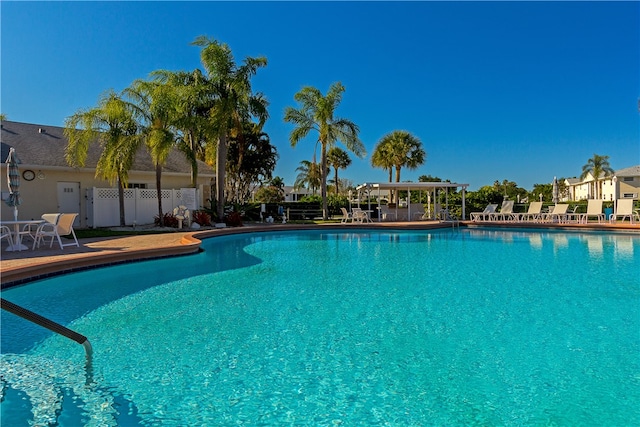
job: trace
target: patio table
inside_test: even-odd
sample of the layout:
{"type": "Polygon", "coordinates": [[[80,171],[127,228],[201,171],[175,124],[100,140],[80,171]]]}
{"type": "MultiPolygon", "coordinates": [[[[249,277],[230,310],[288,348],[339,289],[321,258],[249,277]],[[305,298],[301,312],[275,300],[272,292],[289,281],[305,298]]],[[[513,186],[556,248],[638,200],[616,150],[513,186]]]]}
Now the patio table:
{"type": "Polygon", "coordinates": [[[28,224],[33,225],[39,225],[45,222],[44,220],[40,219],[38,220],[16,220],[0,221],[0,225],[10,226],[9,227],[13,226],[14,232],[13,245],[9,245],[6,249],[6,251],[19,251],[26,250],[29,248],[27,246],[22,244],[21,239],[23,233],[20,232],[20,228],[28,224]]]}

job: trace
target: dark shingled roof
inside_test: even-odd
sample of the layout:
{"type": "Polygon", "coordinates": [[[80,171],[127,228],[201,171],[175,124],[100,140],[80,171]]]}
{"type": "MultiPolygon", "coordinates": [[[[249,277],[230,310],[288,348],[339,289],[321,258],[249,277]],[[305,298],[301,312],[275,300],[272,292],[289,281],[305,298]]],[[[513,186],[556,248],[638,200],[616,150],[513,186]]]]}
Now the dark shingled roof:
{"type": "MultiPolygon", "coordinates": [[[[51,167],[59,167],[70,168],[64,157],[67,140],[63,133],[64,128],[45,125],[31,124],[3,120],[0,134],[2,163],[6,161],[10,146],[14,147],[21,164],[44,168],[51,167]]],[[[163,172],[190,174],[190,164],[184,155],[177,150],[172,150],[163,168],[163,172]]],[[[145,149],[141,148],[137,154],[132,171],[155,171],[152,159],[145,149]]],[[[94,169],[101,153],[101,146],[96,143],[90,145],[85,167],[94,169]]],[[[199,175],[212,175],[214,170],[205,163],[199,162],[199,175]]]]}

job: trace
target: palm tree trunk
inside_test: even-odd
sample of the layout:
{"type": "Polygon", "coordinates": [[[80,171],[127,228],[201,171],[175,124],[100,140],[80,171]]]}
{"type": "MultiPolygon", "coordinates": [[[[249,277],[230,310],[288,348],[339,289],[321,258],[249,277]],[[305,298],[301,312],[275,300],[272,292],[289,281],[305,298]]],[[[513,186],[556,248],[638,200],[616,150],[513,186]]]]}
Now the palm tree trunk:
{"type": "Polygon", "coordinates": [[[321,190],[322,205],[323,215],[323,220],[328,220],[328,214],[327,191],[327,169],[326,165],[327,161],[326,156],[326,144],[322,142],[321,150],[322,148],[321,157],[321,175],[322,179],[321,190]]]}
{"type": "Polygon", "coordinates": [[[218,220],[221,221],[224,219],[225,195],[225,174],[227,151],[227,137],[226,132],[222,132],[219,137],[217,154],[216,159],[216,170],[217,202],[217,210],[218,220]]]}
{"type": "Polygon", "coordinates": [[[335,179],[336,195],[340,194],[339,193],[339,188],[338,173],[338,169],[336,166],[335,171],[335,179]]]}
{"type": "Polygon", "coordinates": [[[124,188],[122,180],[119,177],[117,183],[118,187],[119,209],[120,222],[120,226],[123,227],[125,226],[125,209],[124,192],[124,188]]]}
{"type": "Polygon", "coordinates": [[[162,206],[162,198],[161,177],[162,167],[159,163],[156,166],[156,181],[157,197],[158,207],[159,225],[164,228],[164,216],[162,206]]]}

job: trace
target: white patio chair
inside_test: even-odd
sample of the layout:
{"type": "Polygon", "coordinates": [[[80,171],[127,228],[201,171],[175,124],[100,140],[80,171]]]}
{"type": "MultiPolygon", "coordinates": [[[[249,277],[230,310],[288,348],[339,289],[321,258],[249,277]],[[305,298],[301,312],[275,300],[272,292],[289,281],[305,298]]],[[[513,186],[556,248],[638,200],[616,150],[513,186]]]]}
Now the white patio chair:
{"type": "Polygon", "coordinates": [[[350,221],[354,222],[353,221],[353,219],[350,213],[343,207],[341,207],[341,209],[343,216],[341,222],[342,223],[346,223],[350,221]]]}
{"type": "Polygon", "coordinates": [[[49,221],[43,217],[46,221],[39,226],[36,232],[33,248],[39,247],[46,237],[51,237],[51,241],[49,247],[52,247],[54,239],[57,239],[62,251],[65,246],[75,246],[79,247],[79,244],[73,228],[73,223],[78,215],[77,213],[64,213],[59,215],[55,223],[47,222],[49,221]],[[66,236],[70,234],[73,238],[74,242],[67,243],[63,244],[61,236],[66,236]]]}
{"type": "Polygon", "coordinates": [[[0,226],[1,233],[0,234],[0,241],[5,238],[9,241],[9,246],[12,247],[14,246],[13,239],[12,230],[7,226],[0,226]]]}

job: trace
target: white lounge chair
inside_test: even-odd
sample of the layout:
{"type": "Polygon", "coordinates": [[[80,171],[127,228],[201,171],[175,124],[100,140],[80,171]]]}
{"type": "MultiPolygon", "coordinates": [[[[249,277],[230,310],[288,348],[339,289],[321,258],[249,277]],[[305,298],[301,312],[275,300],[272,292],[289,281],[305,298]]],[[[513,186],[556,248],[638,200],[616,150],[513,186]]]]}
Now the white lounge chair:
{"type": "Polygon", "coordinates": [[[630,223],[634,224],[634,212],[633,207],[634,199],[618,199],[616,203],[616,212],[609,216],[609,221],[612,223],[616,222],[619,216],[623,222],[628,216],[630,223]]]}
{"type": "Polygon", "coordinates": [[[567,212],[569,205],[567,204],[558,204],[558,205],[550,207],[550,212],[542,215],[542,221],[563,223],[567,221],[567,212]]]}
{"type": "Polygon", "coordinates": [[[543,202],[531,202],[529,206],[527,213],[515,214],[514,215],[515,220],[520,221],[536,221],[540,219],[542,214],[542,208],[543,202]]]}
{"type": "Polygon", "coordinates": [[[588,199],[587,212],[583,214],[579,214],[579,222],[583,223],[587,223],[590,217],[595,217],[598,219],[598,223],[605,220],[605,215],[602,210],[603,200],[599,199],[588,199]]]}
{"type": "Polygon", "coordinates": [[[513,210],[514,202],[513,200],[505,200],[502,204],[500,212],[489,214],[489,219],[496,221],[507,221],[515,219],[513,210]]]}
{"type": "Polygon", "coordinates": [[[347,223],[348,221],[352,221],[353,223],[353,219],[350,213],[343,207],[341,207],[341,209],[343,216],[341,222],[342,223],[347,223]]]}
{"type": "Polygon", "coordinates": [[[483,221],[489,218],[489,214],[491,214],[495,213],[498,205],[496,204],[489,204],[484,210],[483,212],[472,212],[470,215],[471,220],[475,222],[479,221],[483,221]]]}
{"type": "Polygon", "coordinates": [[[57,239],[62,251],[65,246],[75,246],[79,247],[79,244],[73,228],[73,223],[78,215],[77,213],[64,213],[58,215],[55,223],[50,222],[44,217],[49,214],[43,215],[44,223],[40,225],[36,231],[33,248],[39,247],[41,242],[47,237],[51,237],[51,241],[49,247],[52,247],[54,239],[57,239]],[[74,242],[67,243],[63,244],[61,236],[66,236],[70,234],[73,238],[74,242]]]}

